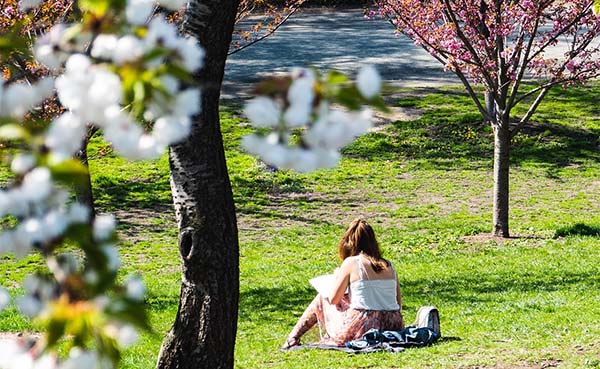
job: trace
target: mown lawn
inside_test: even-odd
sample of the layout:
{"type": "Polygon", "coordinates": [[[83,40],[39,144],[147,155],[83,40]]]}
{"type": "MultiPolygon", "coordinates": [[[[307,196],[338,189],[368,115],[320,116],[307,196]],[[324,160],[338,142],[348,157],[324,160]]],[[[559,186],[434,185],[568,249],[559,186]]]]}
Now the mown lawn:
{"type": "MultiPolygon", "coordinates": [[[[388,100],[399,111],[409,111],[417,119],[385,122],[346,149],[340,168],[304,175],[281,171],[272,173],[238,149],[239,137],[251,129],[236,113],[236,106],[226,107],[222,123],[239,220],[240,236],[241,297],[236,358],[236,368],[545,368],[600,368],[600,146],[600,84],[582,89],[556,90],[548,97],[530,126],[516,138],[512,153],[511,186],[511,228],[514,238],[501,242],[486,236],[491,227],[491,132],[460,88],[390,90],[388,100]],[[277,350],[314,292],[306,281],[313,276],[330,271],[338,264],[335,247],[347,222],[360,215],[368,218],[375,228],[386,256],[396,264],[403,288],[405,317],[410,322],[421,305],[435,304],[441,312],[443,340],[432,347],[408,350],[399,354],[383,353],[353,356],[337,352],[309,351],[281,352],[277,350]]],[[[95,140],[90,151],[95,194],[100,211],[115,211],[120,220],[121,254],[125,273],[138,270],[145,278],[150,291],[147,300],[155,333],[145,334],[139,344],[126,352],[122,368],[152,368],[163,336],[176,314],[180,276],[166,156],[154,163],[130,163],[113,157],[100,140],[95,140]]],[[[39,267],[39,259],[33,256],[16,262],[8,256],[0,260],[3,286],[14,288],[27,272],[39,267]]],[[[32,328],[11,310],[0,314],[0,330],[15,332],[32,328]]]]}

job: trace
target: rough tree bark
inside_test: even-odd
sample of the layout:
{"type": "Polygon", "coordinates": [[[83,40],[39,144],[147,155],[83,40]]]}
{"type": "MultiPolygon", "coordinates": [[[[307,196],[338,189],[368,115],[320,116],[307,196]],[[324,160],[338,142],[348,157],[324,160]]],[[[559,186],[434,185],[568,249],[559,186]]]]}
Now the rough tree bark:
{"type": "MultiPolygon", "coordinates": [[[[506,108],[503,106],[498,107],[494,100],[494,92],[487,91],[484,95],[486,113],[487,112],[490,119],[490,124],[494,133],[494,148],[493,181],[494,185],[493,194],[493,223],[492,235],[500,237],[509,237],[509,165],[510,151],[511,133],[509,125],[509,116],[503,113],[506,108]]],[[[504,90],[501,96],[505,96],[504,90]]]]}
{"type": "Polygon", "coordinates": [[[219,120],[219,99],[226,58],[230,43],[239,0],[191,0],[182,26],[183,30],[199,39],[207,53],[204,67],[196,77],[203,87],[202,112],[195,120],[191,135],[182,143],[172,146],[170,150],[171,182],[174,203],[179,229],[179,249],[183,265],[179,307],[175,323],[165,338],[158,357],[157,369],[233,368],[233,355],[236,335],[239,292],[239,258],[237,228],[234,204],[226,165],[219,120]]]}
{"type": "Polygon", "coordinates": [[[93,216],[95,216],[95,205],[91,178],[91,174],[89,171],[88,155],[87,150],[89,141],[97,131],[97,128],[88,128],[87,134],[85,136],[80,149],[74,156],[88,169],[87,175],[81,183],[76,183],[74,187],[75,196],[77,201],[87,206],[91,211],[93,216]]]}
{"type": "Polygon", "coordinates": [[[510,151],[511,133],[508,125],[508,121],[493,126],[494,134],[494,165],[493,178],[494,182],[493,199],[493,235],[501,237],[509,237],[509,157],[510,151]]]}
{"type": "Polygon", "coordinates": [[[90,175],[89,170],[87,148],[87,141],[82,147],[74,156],[88,169],[88,175],[84,178],[84,182],[79,183],[75,184],[74,188],[76,199],[80,203],[84,204],[90,208],[92,212],[95,212],[94,204],[94,200],[90,175]]]}

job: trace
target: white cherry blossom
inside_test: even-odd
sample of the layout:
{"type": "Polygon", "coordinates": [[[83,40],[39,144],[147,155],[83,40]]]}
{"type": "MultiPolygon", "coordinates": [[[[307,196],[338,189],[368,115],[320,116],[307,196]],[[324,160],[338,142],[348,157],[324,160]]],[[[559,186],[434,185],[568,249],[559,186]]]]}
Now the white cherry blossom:
{"type": "Polygon", "coordinates": [[[127,348],[131,346],[136,343],[139,339],[139,335],[135,328],[128,324],[119,328],[117,333],[116,340],[119,345],[123,348],[127,348]]]}
{"type": "Polygon", "coordinates": [[[188,4],[188,0],[160,0],[160,5],[172,11],[176,11],[188,4]]]}
{"type": "Polygon", "coordinates": [[[154,10],[156,2],[152,0],[128,0],[126,6],[125,12],[128,22],[135,25],[142,25],[147,22],[148,19],[152,14],[154,10]]]}
{"type": "Polygon", "coordinates": [[[63,158],[69,158],[80,149],[86,131],[86,127],[82,120],[76,115],[70,112],[65,112],[57,118],[53,120],[46,136],[45,143],[47,147],[54,151],[54,153],[63,158]]]}
{"type": "Polygon", "coordinates": [[[24,174],[35,166],[36,162],[36,158],[30,154],[17,154],[12,160],[11,165],[11,169],[14,173],[19,174],[24,174]]]}
{"type": "Polygon", "coordinates": [[[126,296],[136,301],[143,301],[146,293],[146,288],[142,280],[138,277],[130,277],[126,279],[125,284],[126,292],[126,296]]]}
{"type": "Polygon", "coordinates": [[[77,347],[75,347],[70,350],[68,359],[60,365],[59,369],[96,369],[96,364],[98,360],[97,354],[92,351],[85,351],[77,347]]]}
{"type": "Polygon", "coordinates": [[[52,210],[45,215],[42,221],[42,224],[49,239],[55,238],[63,234],[67,227],[70,222],[68,217],[64,210],[52,210]]]}
{"type": "Polygon", "coordinates": [[[144,46],[141,40],[136,37],[132,35],[127,35],[118,39],[118,40],[113,53],[113,61],[118,65],[122,65],[126,63],[133,62],[139,60],[143,56],[145,51],[144,46]]]}
{"type": "Polygon", "coordinates": [[[33,364],[33,368],[31,369],[56,369],[58,365],[56,359],[53,355],[49,354],[45,354],[38,358],[37,358],[33,364]]]}
{"type": "Polygon", "coordinates": [[[143,133],[143,129],[132,121],[128,116],[124,114],[112,116],[115,118],[104,130],[104,136],[113,146],[117,151],[126,156],[132,155],[135,156],[135,152],[139,141],[143,133]]]}
{"type": "Polygon", "coordinates": [[[24,83],[14,83],[4,88],[1,111],[5,114],[8,114],[17,118],[22,118],[33,106],[37,99],[35,90],[30,86],[24,83]]]}
{"type": "Polygon", "coordinates": [[[4,310],[6,307],[10,302],[10,296],[9,294],[4,288],[0,287],[0,311],[4,310]]]}
{"type": "Polygon", "coordinates": [[[76,202],[71,205],[67,214],[66,215],[69,223],[88,223],[90,216],[90,211],[89,207],[77,202],[76,202]]]}
{"type": "Polygon", "coordinates": [[[297,105],[308,106],[312,105],[315,96],[314,89],[314,78],[306,76],[308,77],[302,77],[294,80],[288,89],[287,98],[290,105],[297,105]]]}
{"type": "Polygon", "coordinates": [[[310,105],[302,104],[297,104],[289,106],[284,115],[284,119],[287,126],[294,128],[304,126],[309,122],[312,111],[312,107],[310,105]]]}
{"type": "Polygon", "coordinates": [[[166,21],[163,16],[157,16],[150,21],[147,32],[143,40],[144,45],[146,50],[150,50],[158,46],[167,47],[165,48],[173,49],[177,46],[178,34],[177,28],[172,24],[166,21]]]}
{"type": "Polygon", "coordinates": [[[39,62],[51,69],[59,69],[66,60],[67,60],[68,54],[62,50],[65,46],[65,35],[68,28],[63,24],[57,24],[50,29],[50,30],[35,41],[33,48],[34,55],[39,62]]]}
{"type": "Polygon", "coordinates": [[[134,160],[151,160],[156,159],[164,153],[166,148],[164,144],[159,143],[153,135],[143,134],[140,138],[136,148],[136,152],[130,157],[134,160]]]}
{"type": "Polygon", "coordinates": [[[247,102],[244,109],[244,113],[250,120],[253,125],[257,127],[274,127],[278,125],[280,120],[281,110],[278,104],[273,99],[263,96],[259,96],[247,102]]]}
{"type": "Polygon", "coordinates": [[[112,245],[106,245],[101,248],[102,253],[104,254],[107,259],[107,266],[109,270],[113,271],[117,271],[120,265],[120,259],[119,254],[116,248],[112,245]]]}
{"type": "MultiPolygon", "coordinates": [[[[176,95],[180,88],[180,83],[178,79],[170,75],[165,75],[160,77],[160,81],[168,93],[173,96],[176,95]]],[[[199,101],[199,96],[198,99],[199,101]]]]}
{"type": "Polygon", "coordinates": [[[204,60],[205,52],[196,39],[189,37],[177,39],[175,49],[181,58],[182,66],[189,72],[193,72],[201,68],[204,64],[204,60]]]}
{"type": "Polygon", "coordinates": [[[24,199],[33,203],[42,201],[50,195],[53,188],[53,185],[49,169],[45,167],[37,167],[25,175],[20,188],[24,199]]]}
{"type": "Polygon", "coordinates": [[[118,39],[116,35],[108,34],[99,34],[95,39],[90,53],[94,58],[98,58],[105,59],[109,60],[113,58],[115,51],[117,47],[118,39]]]}
{"type": "Polygon", "coordinates": [[[191,120],[185,116],[181,117],[177,116],[164,116],[156,120],[153,131],[153,136],[157,142],[165,146],[179,142],[189,135],[191,128],[191,120]]]}
{"type": "Polygon", "coordinates": [[[375,67],[371,65],[367,65],[362,67],[357,76],[356,83],[357,81],[357,87],[359,91],[365,98],[370,99],[376,96],[379,92],[381,88],[382,81],[380,76],[375,67]]]}
{"type": "Polygon", "coordinates": [[[104,215],[100,215],[95,217],[93,225],[93,234],[94,238],[98,241],[104,241],[110,238],[113,234],[115,230],[116,225],[116,221],[115,217],[111,214],[106,214],[104,215]]]}
{"type": "Polygon", "coordinates": [[[199,88],[190,88],[178,93],[175,97],[174,102],[173,113],[178,116],[193,116],[197,114],[201,111],[201,94],[199,88]]]}
{"type": "Polygon", "coordinates": [[[27,295],[17,299],[17,306],[22,314],[31,318],[35,317],[42,311],[44,307],[40,300],[31,296],[27,295]]]}

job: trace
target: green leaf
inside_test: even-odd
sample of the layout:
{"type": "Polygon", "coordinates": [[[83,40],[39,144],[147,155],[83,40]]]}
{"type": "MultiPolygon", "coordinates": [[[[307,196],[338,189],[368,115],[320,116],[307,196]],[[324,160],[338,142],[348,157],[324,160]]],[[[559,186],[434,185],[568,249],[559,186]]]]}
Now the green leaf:
{"type": "Polygon", "coordinates": [[[17,53],[23,54],[27,58],[29,55],[29,47],[31,40],[23,35],[23,31],[25,24],[23,20],[16,22],[8,31],[0,35],[0,56],[8,56],[12,54],[17,53]]]}
{"type": "Polygon", "coordinates": [[[592,10],[595,15],[599,15],[600,13],[600,0],[595,0],[592,7],[592,10]]]}
{"type": "Polygon", "coordinates": [[[326,80],[327,84],[332,85],[337,85],[346,83],[350,80],[349,79],[346,75],[340,72],[333,70],[327,74],[326,80]]]}
{"type": "Polygon", "coordinates": [[[177,78],[186,83],[190,83],[190,84],[194,83],[194,80],[191,74],[186,70],[180,66],[176,65],[177,64],[169,63],[166,69],[166,73],[171,75],[177,78]]]}
{"type": "Polygon", "coordinates": [[[384,99],[379,95],[378,95],[370,100],[369,99],[369,104],[376,109],[382,112],[389,113],[387,112],[391,112],[385,103],[384,99]]]}
{"type": "Polygon", "coordinates": [[[0,140],[27,140],[31,138],[31,135],[27,129],[17,124],[8,124],[0,126],[0,140]]]}
{"type": "Polygon", "coordinates": [[[363,98],[359,93],[355,86],[345,87],[340,89],[335,97],[339,103],[352,110],[359,110],[363,104],[363,98]]]}
{"type": "Polygon", "coordinates": [[[88,182],[89,173],[87,167],[79,161],[75,159],[68,159],[58,164],[50,165],[49,168],[51,171],[53,178],[58,181],[71,185],[84,185],[88,182]]]}
{"type": "Polygon", "coordinates": [[[51,319],[48,323],[47,327],[46,338],[46,343],[50,348],[57,344],[60,339],[65,333],[66,323],[63,319],[51,319]]]}
{"type": "Polygon", "coordinates": [[[143,103],[146,95],[145,87],[143,81],[139,80],[138,80],[134,83],[133,88],[134,98],[134,102],[143,103]]]}
{"type": "Polygon", "coordinates": [[[79,6],[81,10],[91,13],[97,17],[101,17],[105,15],[111,5],[111,0],[79,0],[79,6]]]}
{"type": "Polygon", "coordinates": [[[168,49],[159,47],[156,47],[153,49],[148,53],[144,55],[142,59],[144,62],[148,62],[154,59],[168,55],[169,51],[168,49]]]}
{"type": "Polygon", "coordinates": [[[134,82],[133,87],[132,113],[137,117],[142,117],[145,105],[146,91],[146,86],[142,80],[139,79],[134,82]]]}
{"type": "Polygon", "coordinates": [[[127,298],[118,301],[118,304],[110,306],[107,309],[110,315],[133,324],[138,327],[151,332],[152,330],[144,303],[137,302],[127,298]]]}

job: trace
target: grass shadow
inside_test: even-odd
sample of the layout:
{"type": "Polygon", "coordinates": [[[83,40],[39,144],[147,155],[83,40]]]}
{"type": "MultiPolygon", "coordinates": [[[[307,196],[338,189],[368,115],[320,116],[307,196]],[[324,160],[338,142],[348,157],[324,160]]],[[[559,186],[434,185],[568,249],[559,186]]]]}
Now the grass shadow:
{"type": "Polygon", "coordinates": [[[168,175],[162,176],[155,178],[131,178],[125,181],[115,177],[96,173],[93,177],[94,185],[94,195],[97,205],[104,210],[110,211],[133,208],[140,209],[155,209],[159,211],[172,208],[172,202],[168,175]]]}
{"type": "MultiPolygon", "coordinates": [[[[411,294],[436,296],[441,302],[442,306],[446,302],[464,304],[498,303],[503,300],[505,295],[510,292],[520,294],[558,291],[570,286],[589,286],[589,288],[597,288],[600,284],[600,276],[591,272],[578,272],[564,271],[560,274],[548,275],[541,275],[529,274],[525,271],[521,274],[510,273],[506,274],[490,274],[482,273],[475,275],[462,275],[458,278],[446,280],[437,280],[419,279],[406,281],[403,286],[403,290],[407,296],[411,294]]],[[[512,297],[506,297],[508,303],[512,297]]]]}
{"type": "MultiPolygon", "coordinates": [[[[491,166],[493,155],[493,132],[462,88],[425,89],[399,92],[394,105],[423,109],[423,117],[412,121],[397,121],[381,131],[369,133],[346,148],[343,152],[350,156],[368,160],[397,159],[420,160],[431,166],[447,168],[470,166],[491,166]]],[[[587,88],[553,91],[542,104],[530,123],[513,138],[511,164],[518,165],[527,162],[541,163],[559,168],[589,160],[600,161],[600,154],[598,150],[600,133],[596,117],[600,115],[598,107],[600,87],[594,85],[587,88]]],[[[524,113],[519,106],[514,113],[515,119],[524,113]]]]}
{"type": "Polygon", "coordinates": [[[571,236],[584,236],[595,237],[600,238],[600,225],[590,225],[583,223],[577,223],[572,225],[563,227],[557,229],[554,235],[554,238],[564,237],[571,236]]]}
{"type": "MultiPolygon", "coordinates": [[[[304,310],[316,295],[315,289],[307,287],[303,288],[279,287],[270,288],[262,287],[254,287],[241,292],[240,294],[239,317],[240,320],[248,320],[258,312],[262,314],[266,313],[283,312],[289,312],[297,310],[304,310]]],[[[298,317],[293,316],[294,320],[298,317]]]]}

